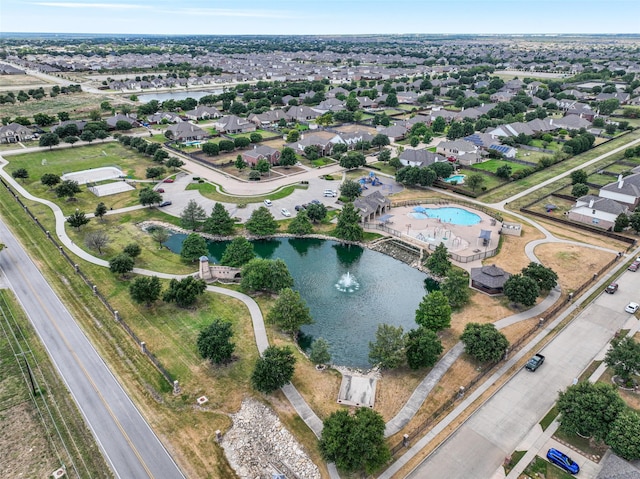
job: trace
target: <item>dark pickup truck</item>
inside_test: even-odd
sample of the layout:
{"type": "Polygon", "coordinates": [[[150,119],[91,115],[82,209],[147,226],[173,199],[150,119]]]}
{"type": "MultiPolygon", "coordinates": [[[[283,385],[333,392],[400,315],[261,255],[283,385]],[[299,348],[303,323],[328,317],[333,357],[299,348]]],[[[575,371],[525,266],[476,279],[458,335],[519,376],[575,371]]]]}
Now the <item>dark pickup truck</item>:
{"type": "Polygon", "coordinates": [[[525,367],[527,370],[532,371],[532,372],[537,370],[544,361],[546,357],[540,354],[537,354],[531,358],[527,363],[525,367]]]}

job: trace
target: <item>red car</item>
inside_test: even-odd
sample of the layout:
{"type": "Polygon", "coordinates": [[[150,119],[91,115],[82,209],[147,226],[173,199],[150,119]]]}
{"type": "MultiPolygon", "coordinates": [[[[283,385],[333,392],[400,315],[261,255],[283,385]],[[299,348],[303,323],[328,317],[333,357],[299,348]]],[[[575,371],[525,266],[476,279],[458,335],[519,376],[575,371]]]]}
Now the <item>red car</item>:
{"type": "Polygon", "coordinates": [[[640,267],[640,263],[639,261],[635,261],[637,262],[632,263],[628,268],[629,271],[636,272],[640,267]]]}
{"type": "Polygon", "coordinates": [[[174,179],[172,178],[168,178],[163,181],[165,183],[173,183],[174,181],[174,179]]]}
{"type": "Polygon", "coordinates": [[[166,191],[162,188],[158,188],[156,191],[160,193],[164,193],[166,191]]]}

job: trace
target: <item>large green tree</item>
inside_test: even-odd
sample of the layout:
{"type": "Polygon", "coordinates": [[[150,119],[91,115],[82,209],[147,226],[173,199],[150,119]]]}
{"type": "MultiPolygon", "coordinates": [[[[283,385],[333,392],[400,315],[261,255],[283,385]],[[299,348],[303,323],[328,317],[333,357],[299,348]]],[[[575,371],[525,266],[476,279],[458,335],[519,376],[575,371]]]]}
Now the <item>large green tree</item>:
{"type": "Polygon", "coordinates": [[[180,220],[181,227],[185,229],[192,230],[196,230],[206,218],[206,213],[203,207],[198,204],[195,200],[191,199],[181,213],[180,220]]]}
{"type": "Polygon", "coordinates": [[[353,203],[347,201],[338,216],[337,227],[336,225],[335,233],[336,237],[349,241],[362,241],[365,232],[360,224],[360,217],[353,203]]]}
{"type": "Polygon", "coordinates": [[[267,207],[261,206],[253,211],[249,219],[245,224],[246,229],[252,234],[258,236],[269,236],[274,234],[278,228],[277,222],[267,207]]]}
{"type": "Polygon", "coordinates": [[[468,323],[465,327],[463,333],[460,338],[465,346],[465,352],[477,360],[483,362],[491,361],[496,362],[503,358],[508,347],[509,343],[504,334],[497,330],[493,324],[488,324],[468,323]]]}
{"type": "Polygon", "coordinates": [[[306,302],[301,298],[300,293],[289,288],[285,288],[280,291],[277,299],[266,317],[268,323],[277,325],[281,329],[286,332],[293,335],[297,335],[302,325],[314,323],[306,302]]]}
{"type": "Polygon", "coordinates": [[[230,362],[235,349],[235,345],[231,340],[233,336],[233,326],[230,322],[216,317],[211,323],[200,331],[197,340],[198,351],[203,358],[210,360],[213,364],[220,365],[230,362]]]}
{"type": "Polygon", "coordinates": [[[327,209],[325,205],[321,203],[310,203],[304,213],[305,213],[309,220],[311,220],[314,224],[322,220],[326,217],[327,213],[327,209]]]}
{"type": "Polygon", "coordinates": [[[109,267],[112,273],[120,275],[121,277],[125,277],[128,273],[132,271],[134,267],[134,259],[125,253],[121,253],[116,256],[110,260],[109,267]]]}
{"type": "Polygon", "coordinates": [[[614,421],[625,408],[625,404],[618,394],[616,389],[613,385],[602,383],[592,383],[588,381],[582,381],[567,388],[564,392],[560,392],[557,403],[557,407],[560,413],[560,422],[564,431],[588,437],[593,437],[597,440],[604,440],[607,436],[614,421]]]}
{"type": "Polygon", "coordinates": [[[515,303],[521,304],[526,307],[529,307],[534,305],[540,293],[540,290],[537,281],[531,277],[520,274],[514,274],[506,280],[503,287],[503,291],[506,297],[511,301],[515,303]]]}
{"type": "Polygon", "coordinates": [[[279,163],[282,166],[288,167],[296,164],[298,160],[295,153],[295,150],[289,147],[284,147],[282,151],[279,163]]]}
{"type": "Polygon", "coordinates": [[[350,201],[352,201],[356,198],[361,195],[361,187],[359,183],[353,180],[347,179],[341,184],[340,189],[340,193],[342,197],[346,198],[350,201]]]}
{"type": "Polygon", "coordinates": [[[319,442],[319,447],[324,459],[335,463],[338,468],[348,473],[363,471],[369,474],[388,462],[392,456],[384,438],[385,422],[381,415],[372,409],[363,407],[357,408],[354,414],[345,409],[338,410],[330,415],[323,423],[322,435],[319,442]]]}
{"type": "Polygon", "coordinates": [[[537,283],[540,291],[549,291],[557,285],[558,275],[550,268],[546,267],[539,263],[534,262],[530,262],[528,266],[522,269],[522,275],[531,278],[537,283]]]}
{"type": "Polygon", "coordinates": [[[366,160],[364,155],[360,152],[356,151],[351,151],[341,157],[339,161],[340,166],[347,169],[352,169],[357,168],[366,164],[366,160]]]}
{"type": "Polygon", "coordinates": [[[197,233],[191,233],[183,241],[180,255],[184,260],[192,262],[198,260],[202,256],[206,256],[208,251],[205,239],[197,233]]]}
{"type": "Polygon", "coordinates": [[[629,409],[623,409],[611,424],[608,434],[606,438],[606,442],[617,455],[629,461],[640,459],[640,415],[636,412],[629,409]]]}
{"type": "Polygon", "coordinates": [[[285,288],[289,288],[293,286],[293,279],[284,261],[280,259],[272,260],[267,259],[255,258],[244,266],[241,273],[241,288],[248,291],[261,291],[271,293],[276,293],[285,288]]]}
{"type": "Polygon", "coordinates": [[[436,332],[426,328],[420,327],[411,330],[407,333],[405,341],[405,351],[407,363],[411,369],[416,369],[430,367],[436,363],[443,350],[441,342],[436,332]]]}
{"type": "Polygon", "coordinates": [[[630,381],[634,375],[637,375],[640,370],[640,343],[636,342],[634,338],[628,337],[616,338],[610,342],[612,346],[607,352],[605,358],[605,363],[614,370],[615,374],[621,378],[625,383],[630,381]]]}
{"type": "Polygon", "coordinates": [[[300,210],[297,214],[289,224],[287,230],[288,234],[301,235],[305,235],[309,234],[313,232],[313,226],[310,221],[306,210],[300,210]]]}
{"type": "Polygon", "coordinates": [[[178,307],[187,308],[193,305],[201,294],[203,294],[206,289],[206,284],[204,280],[192,276],[188,276],[180,280],[174,279],[171,280],[167,289],[163,295],[163,301],[168,302],[175,302],[178,307]]]}
{"type": "Polygon", "coordinates": [[[403,363],[405,358],[404,349],[404,341],[403,328],[400,326],[396,327],[388,324],[379,324],[377,328],[375,342],[369,342],[369,359],[371,363],[386,369],[393,369],[399,367],[403,363]]]}
{"type": "Polygon", "coordinates": [[[440,291],[447,297],[450,306],[454,309],[460,308],[468,304],[471,295],[471,291],[469,287],[469,279],[466,273],[457,269],[452,269],[446,278],[440,285],[440,291]]]}
{"type": "Polygon", "coordinates": [[[309,353],[309,358],[315,365],[328,364],[331,359],[331,355],[329,349],[329,344],[323,337],[319,337],[312,342],[309,353]]]}
{"type": "Polygon", "coordinates": [[[254,250],[253,244],[243,237],[236,237],[226,247],[219,264],[234,267],[241,267],[256,257],[254,250]]]}
{"type": "Polygon", "coordinates": [[[75,199],[75,195],[82,191],[80,187],[76,181],[70,180],[63,180],[55,189],[56,196],[59,198],[67,198],[67,201],[72,201],[75,199]]]}
{"type": "Polygon", "coordinates": [[[66,218],[67,223],[72,227],[78,229],[83,226],[89,223],[90,219],[86,217],[85,213],[80,211],[76,211],[66,218]]]}
{"type": "Polygon", "coordinates": [[[262,357],[261,356],[257,361],[251,376],[251,384],[257,390],[266,394],[269,394],[290,382],[295,370],[295,364],[296,360],[291,349],[287,346],[283,347],[270,346],[264,350],[262,357]]]}
{"type": "Polygon", "coordinates": [[[140,304],[144,304],[148,307],[160,297],[162,287],[159,278],[156,276],[146,277],[148,276],[142,276],[135,278],[129,286],[129,292],[133,301],[140,304]]]}
{"type": "Polygon", "coordinates": [[[485,182],[485,178],[482,174],[478,173],[472,173],[465,178],[465,182],[468,187],[472,189],[471,190],[475,192],[477,188],[481,187],[484,182],[485,182]]]}
{"type": "Polygon", "coordinates": [[[42,175],[41,179],[41,183],[51,189],[57,185],[61,182],[61,179],[59,175],[51,173],[46,173],[42,175]]]}
{"type": "Polygon", "coordinates": [[[424,296],[417,309],[415,315],[415,320],[418,325],[436,332],[444,329],[450,327],[451,323],[451,307],[448,298],[440,291],[432,291],[424,296]]]}
{"type": "Polygon", "coordinates": [[[203,231],[210,234],[221,236],[227,236],[232,234],[234,229],[234,221],[223,204],[216,202],[209,217],[205,221],[203,228],[203,231]]]}
{"type": "Polygon", "coordinates": [[[141,205],[146,206],[151,205],[162,202],[162,197],[160,193],[156,191],[149,187],[144,187],[139,192],[139,201],[141,205]]]}
{"type": "Polygon", "coordinates": [[[439,243],[431,255],[425,260],[425,266],[434,274],[441,277],[446,276],[451,268],[451,264],[448,251],[446,247],[443,243],[439,243]]]}

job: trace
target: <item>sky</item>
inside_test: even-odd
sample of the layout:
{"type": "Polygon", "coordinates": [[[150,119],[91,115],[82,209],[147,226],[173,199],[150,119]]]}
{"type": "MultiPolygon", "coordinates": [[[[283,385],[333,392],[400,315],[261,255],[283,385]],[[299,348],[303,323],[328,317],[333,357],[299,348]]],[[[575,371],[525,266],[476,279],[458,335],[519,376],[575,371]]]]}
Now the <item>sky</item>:
{"type": "Polygon", "coordinates": [[[298,35],[313,34],[398,34],[413,33],[436,34],[597,34],[640,34],[640,0],[320,0],[97,0],[0,0],[0,32],[39,33],[78,33],[239,35],[264,34],[298,35]]]}

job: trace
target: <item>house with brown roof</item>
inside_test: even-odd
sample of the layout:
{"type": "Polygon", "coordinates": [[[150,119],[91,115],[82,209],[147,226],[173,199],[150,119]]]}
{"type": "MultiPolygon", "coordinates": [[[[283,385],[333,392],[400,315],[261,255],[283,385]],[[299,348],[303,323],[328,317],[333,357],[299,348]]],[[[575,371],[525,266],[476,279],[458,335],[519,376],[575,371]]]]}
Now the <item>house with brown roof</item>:
{"type": "Polygon", "coordinates": [[[281,155],[279,150],[265,145],[254,145],[253,149],[242,152],[242,157],[246,164],[254,167],[259,160],[264,159],[268,161],[272,165],[278,163],[281,155]]]}
{"type": "Polygon", "coordinates": [[[471,280],[471,287],[490,295],[504,294],[503,293],[504,284],[511,275],[511,274],[498,267],[495,265],[487,265],[477,268],[471,268],[470,272],[471,280]]]}

